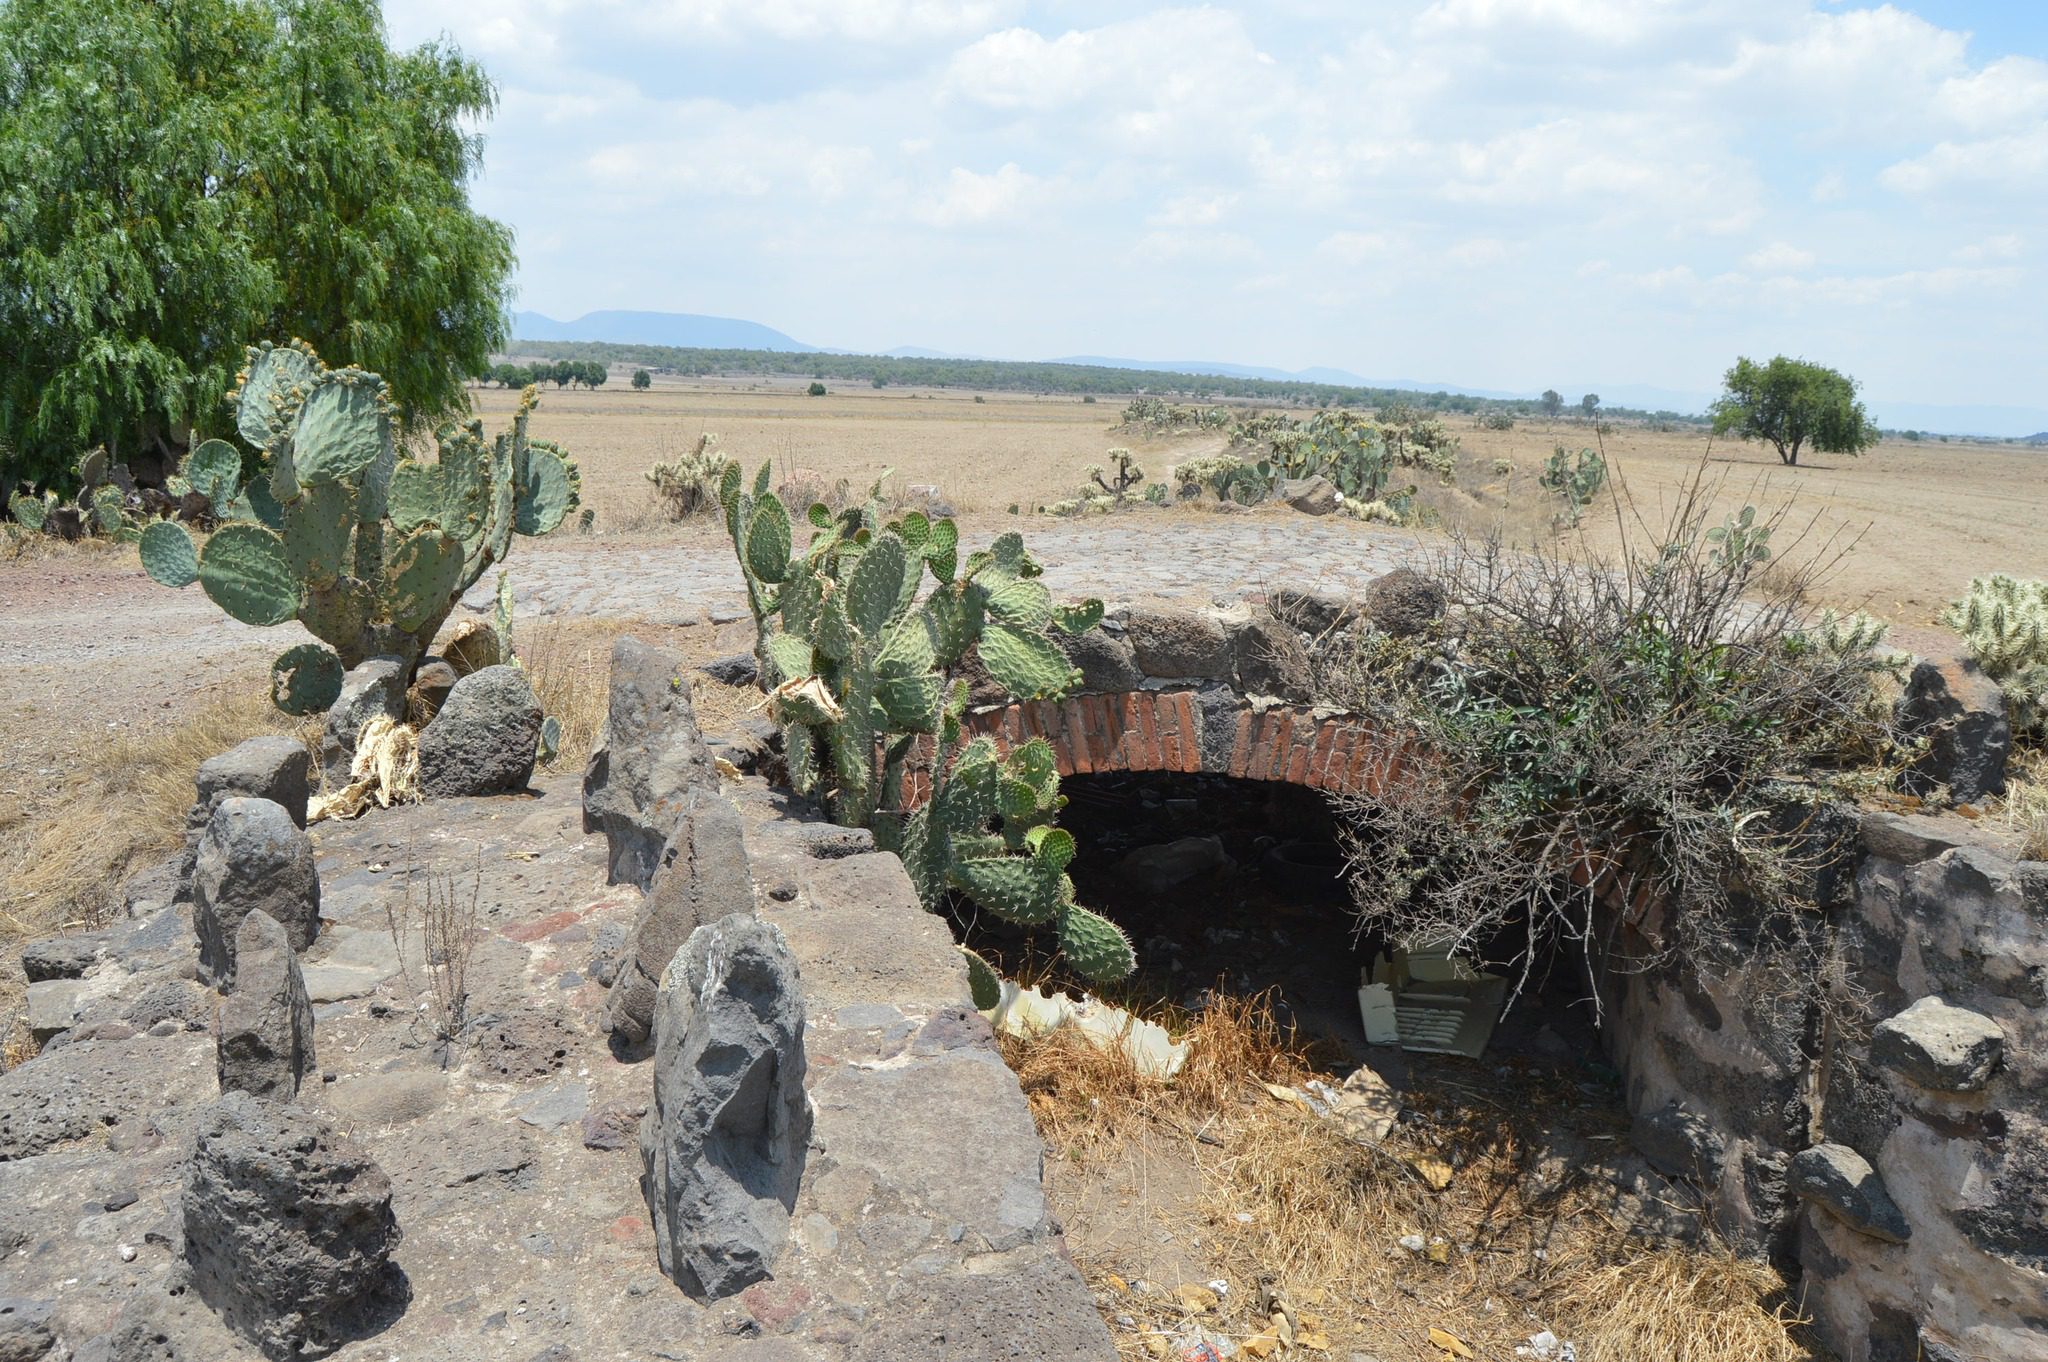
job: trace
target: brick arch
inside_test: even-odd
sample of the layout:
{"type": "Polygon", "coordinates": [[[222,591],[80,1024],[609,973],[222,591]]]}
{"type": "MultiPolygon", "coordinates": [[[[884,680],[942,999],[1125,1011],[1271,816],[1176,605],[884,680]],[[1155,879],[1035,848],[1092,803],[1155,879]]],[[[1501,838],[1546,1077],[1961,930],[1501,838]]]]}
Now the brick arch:
{"type": "Polygon", "coordinates": [[[1336,791],[1376,788],[1399,766],[1400,754],[1377,728],[1356,715],[1320,713],[1303,705],[1267,704],[1256,707],[1225,687],[1154,689],[1077,695],[1061,701],[1025,701],[973,712],[965,720],[970,734],[991,736],[1004,752],[1038,737],[1048,741],[1062,776],[1129,771],[1208,773],[1336,791]]]}

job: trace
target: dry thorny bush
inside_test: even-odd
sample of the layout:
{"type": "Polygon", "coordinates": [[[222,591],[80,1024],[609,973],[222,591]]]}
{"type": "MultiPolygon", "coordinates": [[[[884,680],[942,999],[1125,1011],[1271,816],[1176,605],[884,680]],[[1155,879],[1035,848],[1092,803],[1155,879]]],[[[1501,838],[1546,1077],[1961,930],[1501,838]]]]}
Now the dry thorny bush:
{"type": "Polygon", "coordinates": [[[418,1001],[420,1018],[431,1029],[433,1040],[445,1046],[460,1038],[468,1019],[468,971],[481,930],[480,900],[482,871],[481,858],[468,882],[453,873],[420,870],[415,850],[410,845],[403,893],[396,900],[387,895],[384,900],[386,919],[406,987],[418,1001]]]}
{"type": "MultiPolygon", "coordinates": [[[[1139,1242],[1164,1229],[1231,1291],[1210,1309],[1182,1300],[1173,1281],[1133,1286],[1144,1263],[1088,1234],[1070,1235],[1069,1248],[1103,1301],[1125,1356],[1167,1356],[1195,1325],[1245,1341],[1268,1324],[1250,1307],[1257,1294],[1290,1302],[1298,1337],[1333,1351],[1411,1345],[1416,1356],[1443,1355],[1427,1345],[1427,1328],[1439,1326],[1486,1357],[1503,1356],[1543,1326],[1574,1340],[1583,1362],[1719,1362],[1733,1358],[1786,1362],[1810,1356],[1784,1299],[1785,1284],[1768,1266],[1740,1260],[1705,1233],[1695,1245],[1633,1237],[1614,1221],[1602,1181],[1547,1153],[1553,1129],[1589,1119],[1573,1083],[1550,1072],[1523,1072],[1514,1091],[1475,1067],[1476,1086],[1438,1080],[1425,1119],[1400,1121],[1379,1144],[1356,1143],[1334,1122],[1272,1097],[1264,1085],[1333,1079],[1324,1055],[1275,1022],[1267,997],[1224,996],[1197,1017],[1162,1012],[1190,1045],[1187,1065],[1171,1083],[1145,1079],[1122,1054],[1099,1048],[1071,1028],[1002,1043],[1052,1156],[1103,1177],[1124,1166],[1136,1191],[1114,1216],[1139,1242]],[[1154,1190],[1179,1182],[1165,1164],[1191,1166],[1200,1187],[1191,1199],[1154,1190]],[[1410,1235],[1428,1245],[1419,1255],[1399,1246],[1410,1235]]],[[[1619,1141],[1626,1128],[1608,1117],[1613,1129],[1592,1137],[1619,1141]]]]}
{"type": "Polygon", "coordinates": [[[1340,800],[1361,921],[1400,942],[1450,946],[1516,968],[1519,984],[1560,945],[1577,954],[1597,1000],[1597,969],[1642,967],[1677,953],[1705,973],[1767,962],[1771,972],[1800,974],[1825,954],[1823,899],[1846,842],[1842,822],[1827,815],[1833,800],[1883,781],[1899,760],[1887,702],[1894,666],[1865,636],[1842,642],[1841,620],[1814,620],[1804,605],[1848,549],[1838,538],[1786,544],[1789,506],[1749,524],[1709,521],[1717,488],[1698,473],[1658,524],[1617,501],[1624,551],[1604,558],[1577,541],[1516,553],[1495,539],[1456,539],[1419,563],[1448,605],[1440,621],[1413,639],[1360,630],[1350,646],[1327,650],[1316,681],[1321,698],[1370,718],[1407,754],[1394,778],[1340,800]],[[1662,909],[1623,956],[1614,918],[1600,911],[1600,890],[1613,885],[1662,909]]]}

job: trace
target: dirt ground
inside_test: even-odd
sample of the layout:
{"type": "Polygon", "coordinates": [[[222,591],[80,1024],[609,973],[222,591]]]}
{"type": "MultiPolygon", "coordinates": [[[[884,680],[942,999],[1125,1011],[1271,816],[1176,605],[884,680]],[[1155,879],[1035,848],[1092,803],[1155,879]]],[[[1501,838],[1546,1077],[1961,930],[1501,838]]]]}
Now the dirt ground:
{"type": "MultiPolygon", "coordinates": [[[[1854,544],[1825,585],[1826,603],[1865,610],[1898,624],[1928,624],[1977,575],[1995,571],[2048,577],[2048,450],[1978,442],[1887,441],[1859,458],[1823,455],[1789,469],[1765,446],[1624,426],[1604,437],[1573,421],[1523,423],[1499,433],[1455,415],[1448,422],[1463,443],[1459,483],[1479,496],[1444,495],[1448,518],[1475,529],[1498,516],[1523,533],[1548,521],[1552,502],[1535,481],[1553,447],[1603,446],[1616,481],[1645,523],[1661,523],[1661,509],[1703,464],[1723,511],[1793,506],[1780,546],[1801,530],[1799,552],[1854,544]],[[1514,464],[1509,476],[1493,472],[1498,458],[1514,464]]],[[[807,397],[803,381],[660,380],[643,394],[615,382],[595,392],[550,388],[534,420],[533,432],[566,445],[580,465],[600,532],[659,532],[643,473],[653,459],[686,449],[708,430],[742,463],[809,468],[861,490],[891,467],[897,484],[932,483],[967,518],[1069,498],[1109,447],[1130,446],[1150,478],[1163,481],[1170,465],[1218,448],[1216,437],[1143,438],[1114,428],[1121,408],[1114,399],[910,389],[836,388],[824,398],[807,397]]],[[[1613,501],[1603,498],[1584,524],[1593,546],[1612,550],[1619,538],[1613,501]]],[[[497,387],[476,392],[487,428],[505,421],[518,395],[497,387]]]]}

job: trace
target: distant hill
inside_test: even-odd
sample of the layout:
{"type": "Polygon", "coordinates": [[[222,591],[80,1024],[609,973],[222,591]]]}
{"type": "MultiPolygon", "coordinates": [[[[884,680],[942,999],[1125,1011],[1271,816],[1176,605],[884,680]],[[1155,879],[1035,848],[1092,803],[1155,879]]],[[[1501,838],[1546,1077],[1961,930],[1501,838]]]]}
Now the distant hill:
{"type": "Polygon", "coordinates": [[[807,353],[818,349],[772,328],[751,321],[694,314],[609,310],[588,313],[573,321],[562,322],[533,311],[514,313],[513,336],[522,341],[586,341],[717,349],[752,349],[807,353]]]}

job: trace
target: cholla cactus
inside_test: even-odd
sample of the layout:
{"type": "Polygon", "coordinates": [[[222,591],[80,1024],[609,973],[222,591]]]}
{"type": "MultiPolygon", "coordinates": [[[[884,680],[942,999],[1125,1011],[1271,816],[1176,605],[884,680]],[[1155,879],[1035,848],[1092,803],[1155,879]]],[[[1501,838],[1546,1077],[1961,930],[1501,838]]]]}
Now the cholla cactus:
{"type": "Polygon", "coordinates": [[[2048,737],[2048,581],[2022,580],[2003,574],[1972,579],[1967,595],[1951,605],[1943,620],[1962,634],[1973,656],[1987,675],[2000,684],[2007,702],[2010,721],[2015,732],[2036,739],[2048,737]]]}
{"type": "Polygon", "coordinates": [[[694,447],[671,461],[657,461],[645,475],[670,518],[681,520],[717,509],[720,478],[728,460],[718,447],[719,437],[712,433],[703,433],[694,447]]]}
{"type": "MultiPolygon", "coordinates": [[[[296,618],[321,642],[288,648],[273,664],[272,699],[286,712],[306,714],[329,706],[338,693],[344,671],[371,656],[391,654],[414,667],[459,597],[491,566],[506,558],[512,536],[551,532],[580,500],[579,476],[557,449],[525,435],[536,392],[527,388],[511,429],[487,444],[479,421],[438,432],[438,462],[423,465],[395,451],[387,389],[379,376],[357,369],[329,370],[305,345],[251,348],[238,391],[231,395],[239,434],[262,452],[261,471],[229,506],[246,505],[252,518],[222,525],[199,550],[183,526],[159,521],[142,532],[143,567],[160,583],[179,588],[197,581],[212,601],[243,623],[272,626],[296,618]]],[[[225,477],[226,459],[215,456],[195,472],[225,477]]]]}
{"type": "Polygon", "coordinates": [[[1014,921],[1057,923],[1071,960],[1092,978],[1118,977],[1130,969],[1129,943],[1106,921],[1073,905],[1062,871],[1074,843],[1051,825],[1061,803],[1049,747],[1028,744],[999,762],[992,743],[962,744],[967,684],[957,677],[972,652],[995,682],[1018,698],[1058,698],[1079,683],[1079,673],[1052,637],[1094,629],[1102,617],[1101,601],[1055,605],[1016,532],[959,562],[957,527],[914,512],[884,524],[878,498],[835,516],[820,502],[808,509],[812,540],[801,556],[794,555],[791,522],[763,467],[749,489],[736,463],[725,469],[720,494],[757,627],[757,652],[773,713],[783,726],[785,759],[796,790],[825,795],[836,822],[874,828],[878,845],[900,852],[926,906],[936,910],[951,889],[1014,921]],[[931,793],[920,809],[906,807],[905,786],[911,754],[921,735],[932,735],[931,793]],[[926,573],[933,584],[919,599],[926,573]]]}
{"type": "Polygon", "coordinates": [[[1113,472],[1099,465],[1090,466],[1085,472],[1092,482],[1115,501],[1122,501],[1131,488],[1143,482],[1145,476],[1129,448],[1111,448],[1106,455],[1113,467],[1113,472]]]}

